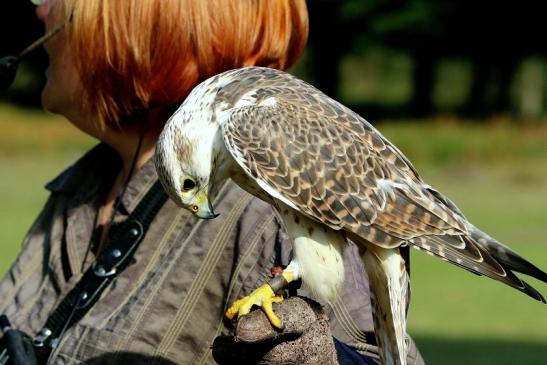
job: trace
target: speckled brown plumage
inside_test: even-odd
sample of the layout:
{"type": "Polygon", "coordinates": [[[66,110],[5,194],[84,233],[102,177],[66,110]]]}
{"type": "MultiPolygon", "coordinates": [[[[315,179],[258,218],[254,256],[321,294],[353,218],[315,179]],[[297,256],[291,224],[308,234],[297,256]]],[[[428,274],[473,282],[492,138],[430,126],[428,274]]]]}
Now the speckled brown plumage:
{"type": "MultiPolygon", "coordinates": [[[[363,118],[305,82],[283,72],[265,68],[252,67],[225,72],[197,86],[167,124],[159,140],[156,155],[159,176],[169,195],[182,207],[199,206],[207,197],[209,188],[228,176],[249,192],[277,206],[294,242],[294,258],[283,274],[287,281],[298,276],[326,301],[332,300],[344,275],[340,252],[347,238],[353,240],[360,248],[370,282],[376,335],[383,364],[404,364],[408,283],[407,246],[412,246],[480,275],[484,275],[509,285],[545,303],[540,293],[516,276],[513,271],[521,272],[547,282],[547,274],[472,225],[451,201],[425,183],[404,155],[363,118]],[[196,190],[182,192],[181,183],[186,178],[196,182],[196,190]]],[[[228,317],[247,314],[252,305],[262,305],[272,324],[280,322],[271,312],[272,290],[266,285],[234,304],[227,312],[228,317]]]]}
{"type": "MultiPolygon", "coordinates": [[[[216,102],[233,105],[251,90],[258,103],[269,98],[276,98],[273,106],[244,106],[233,112],[229,120],[223,124],[225,142],[236,159],[252,178],[264,181],[293,203],[300,211],[334,229],[347,231],[351,237],[358,237],[387,249],[407,243],[469,270],[499,280],[544,302],[543,297],[511,272],[510,262],[499,260],[507,251],[497,245],[480,244],[476,237],[483,233],[469,224],[453,203],[425,183],[404,155],[363,118],[310,85],[290,75],[276,70],[249,68],[231,72],[234,79],[217,93],[216,102]],[[493,252],[493,246],[500,252],[493,252]]],[[[528,273],[545,281],[546,274],[527,262],[528,273]]]]}

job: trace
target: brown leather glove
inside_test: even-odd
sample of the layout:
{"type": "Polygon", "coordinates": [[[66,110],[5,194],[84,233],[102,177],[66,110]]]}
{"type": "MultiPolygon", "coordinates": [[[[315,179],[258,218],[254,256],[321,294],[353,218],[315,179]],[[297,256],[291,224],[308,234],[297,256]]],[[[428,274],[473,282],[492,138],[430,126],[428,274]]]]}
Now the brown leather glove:
{"type": "Polygon", "coordinates": [[[212,351],[215,361],[221,365],[236,364],[240,365],[249,364],[271,365],[278,364],[295,364],[308,365],[315,364],[338,365],[335,349],[327,317],[319,304],[305,297],[291,297],[281,302],[273,305],[274,310],[284,324],[284,329],[280,331],[273,328],[264,313],[260,309],[238,319],[234,336],[217,337],[214,342],[212,351]]]}

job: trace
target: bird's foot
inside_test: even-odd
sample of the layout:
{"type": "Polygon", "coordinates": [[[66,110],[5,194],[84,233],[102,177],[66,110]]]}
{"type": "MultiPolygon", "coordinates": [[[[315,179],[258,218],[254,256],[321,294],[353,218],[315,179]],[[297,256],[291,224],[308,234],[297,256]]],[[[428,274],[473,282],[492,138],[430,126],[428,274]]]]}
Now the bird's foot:
{"type": "Polygon", "coordinates": [[[273,312],[272,305],[273,303],[277,303],[283,301],[283,295],[276,295],[270,284],[263,284],[249,295],[234,302],[230,308],[225,313],[226,317],[231,320],[235,317],[239,317],[248,314],[254,305],[259,306],[264,312],[273,326],[279,329],[283,328],[282,322],[277,315],[273,312]]]}

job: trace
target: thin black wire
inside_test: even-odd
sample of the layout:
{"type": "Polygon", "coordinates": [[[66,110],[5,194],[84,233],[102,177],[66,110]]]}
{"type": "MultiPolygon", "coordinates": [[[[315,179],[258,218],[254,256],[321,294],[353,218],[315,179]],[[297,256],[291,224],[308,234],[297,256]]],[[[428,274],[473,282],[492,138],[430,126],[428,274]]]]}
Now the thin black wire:
{"type": "Polygon", "coordinates": [[[139,139],[135,153],[131,163],[130,169],[125,181],[123,187],[121,191],[118,195],[116,199],[115,205],[112,211],[110,218],[108,227],[112,227],[112,224],[114,220],[116,213],[121,205],[122,199],[125,193],[130,180],[133,175],[142,145],[143,139],[143,134],[139,138],[139,139]]]}

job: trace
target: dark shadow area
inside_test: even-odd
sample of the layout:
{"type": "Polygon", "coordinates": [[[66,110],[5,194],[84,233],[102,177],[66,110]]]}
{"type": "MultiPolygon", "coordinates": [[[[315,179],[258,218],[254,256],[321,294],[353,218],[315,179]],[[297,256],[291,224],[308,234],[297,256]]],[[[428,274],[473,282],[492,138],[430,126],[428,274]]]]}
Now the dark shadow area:
{"type": "MultiPolygon", "coordinates": [[[[330,96],[347,105],[340,92],[347,83],[358,83],[358,80],[342,78],[341,69],[345,61],[351,58],[360,60],[352,72],[364,75],[365,80],[373,80],[380,74],[385,84],[394,73],[410,80],[410,94],[405,99],[386,105],[376,99],[364,100],[358,109],[370,111],[363,114],[370,118],[423,117],[449,111],[458,115],[476,118],[487,117],[501,113],[520,113],[523,99],[539,99],[541,105],[532,107],[532,114],[538,117],[545,114],[545,87],[535,82],[543,77],[544,70],[526,68],[537,74],[524,82],[521,77],[523,61],[531,59],[544,61],[547,57],[547,43],[543,41],[544,15],[539,1],[523,0],[516,5],[511,3],[474,2],[470,0],[416,0],[412,1],[392,0],[315,0],[309,1],[310,29],[307,51],[308,56],[304,66],[305,75],[299,75],[330,96]],[[364,57],[376,48],[395,51],[407,56],[411,65],[408,70],[392,70],[387,74],[382,74],[382,65],[362,71],[364,57]],[[466,90],[465,96],[447,109],[434,101],[435,91],[439,84],[445,89],[459,85],[466,90]],[[469,77],[462,80],[458,77],[443,82],[439,76],[443,63],[455,60],[469,65],[469,77]]],[[[0,56],[17,54],[43,33],[43,24],[36,18],[34,6],[28,1],[12,1],[0,6],[0,34],[4,35],[0,44],[0,56]]],[[[8,91],[0,91],[0,100],[27,107],[40,105],[40,93],[45,81],[44,70],[48,62],[44,50],[31,53],[21,64],[18,79],[8,91]]]]}
{"type": "MultiPolygon", "coordinates": [[[[374,0],[363,2],[359,0],[318,0],[308,2],[310,13],[310,34],[308,48],[311,56],[307,66],[308,79],[326,94],[346,104],[340,97],[341,83],[349,81],[340,80],[339,69],[345,58],[365,54],[375,46],[403,52],[410,57],[412,66],[410,72],[412,95],[393,110],[377,105],[368,106],[374,118],[377,114],[388,118],[400,116],[423,117],[440,112],[433,100],[435,86],[438,80],[437,72],[442,62],[448,60],[464,60],[471,64],[470,80],[465,82],[468,91],[466,99],[452,112],[469,117],[486,117],[500,113],[515,112],[515,105],[519,100],[511,100],[511,86],[517,78],[518,67],[523,60],[530,57],[545,59],[547,52],[546,43],[541,40],[543,12],[539,8],[541,3],[525,0],[516,6],[512,3],[473,2],[469,0],[422,1],[374,0]]],[[[366,76],[373,80],[377,68],[366,76]]],[[[367,105],[358,105],[362,110],[367,105]]]]}
{"type": "Polygon", "coordinates": [[[434,338],[417,336],[413,336],[427,364],[456,365],[464,364],[469,365],[477,364],[484,365],[492,364],[501,365],[512,365],[516,364],[535,365],[542,365],[547,363],[547,343],[514,340],[482,339],[434,338]]]}
{"type": "Polygon", "coordinates": [[[283,342],[284,340],[289,341],[296,340],[299,336],[293,334],[288,337],[286,336],[282,339],[267,341],[250,345],[243,342],[235,342],[233,336],[225,336],[215,338],[212,348],[212,358],[218,363],[225,365],[248,365],[255,364],[276,346],[283,342]]]}
{"type": "MultiPolygon", "coordinates": [[[[435,338],[418,336],[414,338],[427,364],[438,365],[476,365],[487,365],[491,364],[502,365],[545,365],[547,358],[547,343],[503,340],[468,339],[435,338]]],[[[122,364],[143,365],[147,364],[172,365],[176,363],[166,359],[147,356],[135,353],[124,352],[108,354],[86,360],[86,364],[122,364]]],[[[242,363],[240,357],[239,362],[235,361],[233,363],[242,363]]]]}
{"type": "MultiPolygon", "coordinates": [[[[37,18],[35,12],[36,6],[29,1],[4,1],[0,7],[0,34],[2,34],[0,45],[0,58],[9,55],[16,56],[24,49],[44,34],[44,25],[37,18]]],[[[7,90],[0,90],[0,101],[7,101],[20,106],[40,108],[41,90],[45,82],[45,69],[48,63],[47,55],[41,46],[24,58],[17,70],[18,77],[12,87],[7,90]]]]}

